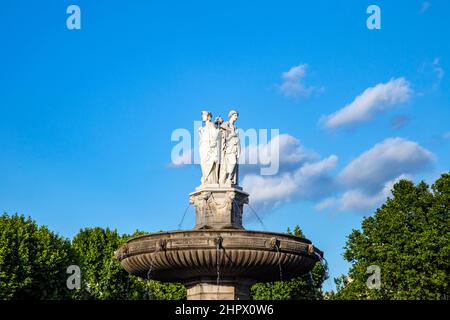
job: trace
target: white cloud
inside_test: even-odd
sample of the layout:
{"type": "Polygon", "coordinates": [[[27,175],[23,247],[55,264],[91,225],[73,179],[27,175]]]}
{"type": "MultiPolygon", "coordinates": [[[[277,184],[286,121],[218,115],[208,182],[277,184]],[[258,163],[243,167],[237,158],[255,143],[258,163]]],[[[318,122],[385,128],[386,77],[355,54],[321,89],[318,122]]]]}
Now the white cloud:
{"type": "Polygon", "coordinates": [[[432,65],[433,67],[433,71],[435,75],[439,81],[443,78],[445,73],[443,69],[440,64],[440,60],[439,58],[435,58],[433,61],[432,65]]]}
{"type": "Polygon", "coordinates": [[[312,200],[328,196],[334,187],[334,179],[329,173],[336,165],[338,156],[332,155],[327,158],[323,159],[315,152],[305,148],[298,139],[288,134],[281,134],[274,137],[267,143],[263,143],[256,145],[251,145],[244,148],[240,158],[242,162],[247,163],[249,159],[259,159],[255,165],[241,164],[239,169],[242,180],[241,186],[250,194],[250,204],[255,207],[260,211],[269,210],[281,204],[294,199],[312,200]],[[279,171],[274,175],[260,175],[260,169],[275,161],[279,161],[279,171]],[[271,153],[271,144],[278,145],[278,154],[271,153]]]}
{"type": "MultiPolygon", "coordinates": [[[[283,134],[274,137],[268,143],[244,148],[243,153],[251,154],[264,155],[264,150],[270,147],[270,143],[277,143],[279,147],[279,158],[280,164],[278,173],[270,176],[261,175],[259,170],[264,164],[274,160],[270,154],[253,166],[241,165],[239,169],[241,180],[240,184],[250,195],[250,205],[260,212],[267,211],[290,201],[313,201],[317,210],[330,209],[337,212],[357,212],[370,213],[390,196],[393,184],[402,178],[413,179],[415,175],[425,170],[434,161],[434,155],[416,142],[396,137],[386,139],[370,148],[348,163],[338,174],[334,174],[338,159],[335,154],[322,159],[317,153],[306,149],[298,139],[288,134],[283,134]]],[[[187,152],[174,161],[180,164],[192,158],[192,152],[187,152]]],[[[450,139],[450,131],[442,136],[450,139]]]]}
{"type": "Polygon", "coordinates": [[[250,173],[260,172],[261,167],[266,167],[275,162],[278,161],[278,171],[281,172],[291,171],[306,162],[309,162],[320,159],[319,155],[312,151],[308,150],[303,147],[298,139],[288,134],[281,134],[274,137],[266,143],[253,144],[243,148],[239,159],[241,164],[240,171],[243,175],[250,173]],[[277,152],[272,152],[276,150],[277,152]]]}
{"type": "Polygon", "coordinates": [[[307,200],[317,200],[329,195],[335,188],[335,179],[330,175],[330,171],[336,166],[338,159],[337,155],[332,155],[320,161],[311,163],[307,163],[301,167],[293,174],[299,190],[298,191],[300,198],[307,200]]]}
{"type": "Polygon", "coordinates": [[[450,139],[450,131],[443,134],[443,139],[447,139],[445,140],[450,139]]]}
{"type": "Polygon", "coordinates": [[[324,210],[330,208],[336,207],[339,202],[339,199],[335,197],[330,197],[321,201],[315,205],[315,209],[319,211],[324,210]]]}
{"type": "Polygon", "coordinates": [[[386,201],[387,198],[392,196],[391,191],[395,183],[396,183],[402,179],[406,179],[411,180],[413,176],[409,175],[403,174],[393,179],[386,182],[381,190],[374,194],[366,193],[362,190],[356,189],[345,192],[339,200],[338,207],[337,209],[340,211],[363,212],[367,212],[373,209],[378,206],[382,203],[386,201]]]}
{"type": "Polygon", "coordinates": [[[394,184],[401,179],[407,179],[412,180],[416,174],[426,169],[434,161],[434,155],[430,152],[419,145],[415,142],[406,140],[401,138],[389,138],[377,144],[349,163],[337,176],[337,182],[341,186],[342,194],[324,199],[314,207],[318,210],[323,210],[329,208],[339,211],[352,212],[361,212],[368,213],[385,201],[387,197],[391,196],[391,190],[394,184]]]}
{"type": "Polygon", "coordinates": [[[380,83],[367,89],[353,100],[352,102],[336,112],[330,115],[322,117],[321,121],[328,128],[333,129],[349,125],[353,125],[373,119],[376,115],[389,109],[398,104],[407,102],[410,98],[412,91],[408,82],[405,78],[401,77],[400,78],[392,79],[386,83],[380,83]]]}
{"type": "Polygon", "coordinates": [[[291,68],[289,71],[282,73],[282,77],[283,81],[281,85],[278,86],[280,93],[287,97],[301,97],[308,98],[312,93],[321,91],[321,88],[317,88],[313,86],[306,86],[304,83],[304,79],[306,76],[308,65],[306,64],[301,64],[291,68]]]}
{"type": "Polygon", "coordinates": [[[310,156],[297,139],[289,135],[279,136],[285,146],[279,157],[284,160],[283,170],[274,176],[261,176],[257,174],[250,173],[243,176],[242,185],[245,190],[250,193],[250,205],[256,207],[258,211],[266,211],[287,202],[296,200],[313,201],[317,203],[315,207],[318,210],[331,209],[340,212],[358,212],[369,213],[387,199],[391,194],[392,186],[401,179],[413,179],[416,174],[425,170],[434,161],[434,155],[416,142],[396,137],[387,139],[375,145],[347,164],[338,175],[333,175],[332,170],[336,167],[338,158],[334,155],[319,160],[318,155],[310,156]],[[291,151],[294,156],[290,157],[291,151]]]}
{"type": "Polygon", "coordinates": [[[279,176],[261,176],[252,174],[244,176],[242,183],[244,190],[250,194],[250,205],[257,207],[260,210],[265,210],[274,208],[283,202],[289,201],[292,197],[297,189],[297,186],[292,176],[290,176],[287,172],[279,176]]]}
{"type": "Polygon", "coordinates": [[[256,206],[260,210],[266,210],[271,209],[281,204],[294,199],[313,200],[327,196],[332,192],[334,185],[334,181],[329,172],[335,167],[338,159],[336,155],[332,155],[327,158],[317,161],[304,163],[299,167],[293,170],[285,172],[281,172],[277,175],[273,176],[261,176],[253,174],[249,174],[244,176],[242,183],[243,189],[250,193],[250,202],[252,206],[256,206]]]}
{"type": "Polygon", "coordinates": [[[371,148],[349,163],[341,172],[338,177],[341,183],[348,187],[355,188],[362,188],[368,191],[372,191],[377,190],[384,185],[384,183],[402,174],[414,174],[424,169],[431,164],[434,157],[432,153],[422,147],[415,142],[396,137],[397,138],[389,138],[371,148]]]}

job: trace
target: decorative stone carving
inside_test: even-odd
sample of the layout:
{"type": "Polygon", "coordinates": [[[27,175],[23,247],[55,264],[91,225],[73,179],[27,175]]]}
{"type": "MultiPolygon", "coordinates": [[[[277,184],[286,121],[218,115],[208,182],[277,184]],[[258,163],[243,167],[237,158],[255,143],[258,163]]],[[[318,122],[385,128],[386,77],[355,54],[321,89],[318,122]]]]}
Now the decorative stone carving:
{"type": "Polygon", "coordinates": [[[190,203],[194,205],[196,209],[196,222],[195,229],[210,228],[225,229],[223,228],[243,229],[242,222],[243,205],[248,203],[248,194],[237,188],[228,188],[222,187],[220,188],[212,188],[200,189],[190,194],[190,203]]]}
{"type": "Polygon", "coordinates": [[[134,238],[127,241],[128,253],[120,258],[121,264],[129,273],[145,277],[151,264],[152,267],[152,279],[164,281],[189,281],[198,277],[217,277],[217,262],[220,262],[220,281],[233,277],[251,278],[260,281],[275,281],[280,279],[278,271],[280,263],[283,270],[283,279],[286,280],[309,271],[319,259],[317,255],[323,256],[323,252],[312,246],[308,240],[285,234],[234,229],[221,230],[210,229],[206,230],[197,230],[154,233],[134,238]],[[166,250],[157,250],[157,244],[161,238],[167,241],[166,250]],[[268,245],[278,243],[279,251],[268,245]],[[308,251],[310,247],[314,248],[313,252],[308,251]],[[218,241],[220,250],[216,251],[218,241]]]}
{"type": "Polygon", "coordinates": [[[223,240],[222,236],[219,235],[218,237],[214,239],[214,241],[215,245],[220,247],[222,244],[223,240]]]}
{"type": "Polygon", "coordinates": [[[237,185],[238,181],[238,161],[241,149],[237,126],[235,126],[238,116],[238,111],[231,110],[229,113],[229,121],[224,123],[222,118],[218,116],[213,124],[211,120],[212,116],[211,112],[205,111],[201,112],[204,126],[199,128],[200,140],[199,148],[202,173],[202,184],[196,188],[196,191],[190,194],[190,203],[194,205],[196,209],[196,229],[209,228],[215,228],[222,229],[227,228],[238,229],[242,229],[242,217],[244,204],[248,203],[248,194],[242,191],[242,188],[237,185]]]}
{"type": "Polygon", "coordinates": [[[204,126],[199,128],[199,151],[201,167],[202,171],[201,186],[221,185],[229,187],[238,185],[238,161],[241,151],[238,129],[235,124],[238,118],[238,111],[232,110],[228,114],[229,121],[224,123],[222,118],[218,116],[213,124],[212,121],[212,114],[208,111],[201,111],[202,119],[204,126]]]}
{"type": "Polygon", "coordinates": [[[162,238],[158,240],[156,247],[157,251],[162,251],[166,249],[167,241],[165,238],[162,238]]]}
{"type": "Polygon", "coordinates": [[[220,155],[220,165],[219,182],[229,186],[238,185],[238,161],[241,151],[240,141],[237,127],[234,125],[238,118],[238,112],[234,110],[231,110],[228,115],[229,121],[220,125],[221,150],[220,155]]]}
{"type": "Polygon", "coordinates": [[[273,237],[269,239],[266,243],[268,248],[272,250],[275,250],[278,244],[278,241],[276,237],[273,237]]]}

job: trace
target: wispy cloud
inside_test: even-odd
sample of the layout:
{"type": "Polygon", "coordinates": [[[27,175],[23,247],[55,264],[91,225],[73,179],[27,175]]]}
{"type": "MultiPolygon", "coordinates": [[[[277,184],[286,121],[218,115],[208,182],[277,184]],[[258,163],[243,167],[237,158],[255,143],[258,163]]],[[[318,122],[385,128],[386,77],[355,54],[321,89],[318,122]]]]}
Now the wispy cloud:
{"type": "Polygon", "coordinates": [[[351,161],[337,174],[332,174],[337,164],[338,158],[335,154],[318,160],[305,155],[305,150],[296,138],[289,135],[284,135],[285,144],[287,145],[280,154],[280,159],[287,157],[293,150],[296,155],[296,164],[283,165],[284,169],[274,176],[262,176],[252,173],[244,175],[242,185],[251,196],[251,205],[256,207],[258,211],[267,211],[287,202],[299,200],[316,202],[316,210],[322,210],[332,208],[337,211],[350,212],[369,212],[385,201],[387,197],[391,195],[392,186],[401,179],[413,179],[415,175],[427,169],[434,162],[434,155],[416,142],[396,137],[386,139],[370,148],[351,161]]]}
{"type": "Polygon", "coordinates": [[[329,208],[334,208],[338,211],[343,212],[355,212],[368,213],[385,201],[389,197],[392,195],[391,191],[395,183],[402,179],[406,179],[411,180],[413,177],[409,175],[401,175],[386,182],[382,189],[374,193],[369,193],[364,190],[358,189],[352,189],[345,192],[339,197],[327,198],[316,205],[316,210],[321,210],[329,208]]]}
{"type": "Polygon", "coordinates": [[[380,83],[365,90],[350,103],[345,106],[341,109],[330,115],[321,117],[323,118],[319,121],[327,128],[332,129],[359,124],[371,120],[378,114],[386,111],[399,104],[407,102],[410,98],[413,91],[412,90],[408,81],[405,78],[401,77],[400,78],[392,79],[386,83],[380,83]]]}
{"type": "Polygon", "coordinates": [[[342,193],[340,196],[327,198],[315,206],[318,210],[333,207],[340,211],[366,212],[374,208],[383,202],[390,195],[390,191],[395,183],[401,179],[412,179],[414,175],[425,170],[431,165],[434,160],[434,156],[431,152],[420,146],[417,142],[411,141],[401,138],[389,138],[375,145],[350,162],[337,176],[337,183],[342,186],[342,193]]]}
{"type": "MultiPolygon", "coordinates": [[[[281,205],[291,201],[313,201],[317,210],[332,209],[339,212],[360,212],[369,213],[383,202],[391,195],[392,186],[400,179],[411,179],[431,166],[435,159],[434,155],[416,142],[397,137],[388,138],[381,142],[376,144],[352,160],[339,172],[335,172],[338,161],[338,156],[333,154],[322,158],[318,153],[308,149],[294,136],[287,134],[282,134],[274,137],[266,143],[248,146],[243,149],[241,156],[250,159],[252,154],[258,157],[258,161],[252,165],[241,163],[240,168],[241,184],[245,191],[250,193],[250,205],[260,212],[267,212],[281,205]],[[275,160],[269,152],[265,158],[266,150],[273,143],[279,146],[277,158],[279,162],[279,169],[275,175],[260,175],[260,168],[275,160]]],[[[180,167],[192,160],[192,150],[182,154],[171,163],[170,167],[180,167]]],[[[450,139],[450,131],[441,136],[445,139],[450,139]]]]}
{"type": "Polygon", "coordinates": [[[433,71],[439,81],[440,80],[444,77],[445,72],[444,71],[440,64],[440,60],[439,58],[435,58],[433,61],[432,68],[433,66],[433,71]]]}
{"type": "Polygon", "coordinates": [[[282,73],[281,77],[283,81],[280,85],[277,86],[280,93],[287,97],[300,98],[298,97],[307,98],[312,94],[321,92],[324,89],[313,86],[309,86],[305,85],[304,81],[307,73],[308,68],[308,64],[298,64],[300,65],[294,66],[287,71],[282,73]]]}
{"type": "Polygon", "coordinates": [[[424,1],[421,6],[421,7],[419,11],[420,14],[424,14],[429,8],[430,6],[430,2],[428,1],[424,1]]]}
{"type": "Polygon", "coordinates": [[[378,190],[388,181],[402,174],[412,174],[421,170],[430,163],[433,158],[432,153],[425,149],[415,142],[396,137],[386,139],[382,142],[375,145],[371,148],[352,161],[343,169],[339,175],[340,181],[345,185],[350,187],[363,188],[369,191],[374,191],[378,190]]]}
{"type": "Polygon", "coordinates": [[[251,194],[251,205],[256,207],[259,211],[267,211],[279,205],[295,199],[310,200],[317,199],[321,199],[330,195],[334,187],[334,180],[330,172],[336,165],[338,158],[334,155],[321,159],[317,153],[307,150],[301,145],[300,141],[291,135],[283,134],[278,137],[280,147],[279,151],[280,169],[276,175],[268,176],[263,176],[259,175],[252,170],[244,170],[242,185],[245,190],[251,194]]]}
{"type": "Polygon", "coordinates": [[[441,65],[441,61],[439,57],[435,57],[434,59],[426,61],[422,63],[418,70],[420,77],[417,81],[416,85],[421,88],[417,95],[423,96],[428,93],[437,91],[438,90],[445,75],[445,71],[441,65]]]}
{"type": "Polygon", "coordinates": [[[394,130],[397,130],[403,127],[409,123],[410,123],[411,119],[411,117],[407,115],[395,115],[391,120],[391,125],[394,130]]]}
{"type": "Polygon", "coordinates": [[[254,173],[261,172],[261,168],[265,167],[270,164],[277,162],[278,164],[278,171],[282,173],[296,169],[308,162],[312,162],[321,159],[319,155],[313,151],[305,148],[298,139],[288,134],[281,134],[272,138],[266,143],[251,144],[243,148],[239,161],[241,165],[240,169],[240,174],[243,175],[254,173]],[[271,152],[274,148],[277,152],[271,152]],[[275,144],[275,148],[271,147],[275,144]]]}

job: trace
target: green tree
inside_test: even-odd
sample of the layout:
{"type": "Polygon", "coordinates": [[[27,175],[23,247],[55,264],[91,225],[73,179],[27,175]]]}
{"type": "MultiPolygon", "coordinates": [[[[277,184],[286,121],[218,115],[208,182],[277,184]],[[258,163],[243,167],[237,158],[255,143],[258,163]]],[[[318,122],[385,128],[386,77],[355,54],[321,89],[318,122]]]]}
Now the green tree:
{"type": "MultiPolygon", "coordinates": [[[[185,286],[180,283],[162,282],[155,280],[146,280],[131,276],[134,280],[140,282],[144,286],[145,290],[145,299],[166,300],[181,300],[186,299],[187,290],[185,286]]],[[[148,233],[141,231],[137,230],[131,235],[123,235],[123,242],[133,237],[134,237],[148,233]]]]}
{"type": "Polygon", "coordinates": [[[159,281],[142,279],[131,275],[121,268],[120,264],[114,257],[114,251],[128,239],[133,236],[136,236],[144,233],[140,231],[136,231],[133,235],[121,235],[115,230],[96,228],[81,229],[72,242],[72,246],[78,258],[78,262],[82,272],[82,289],[75,292],[75,297],[80,299],[183,299],[186,295],[186,290],[183,285],[174,283],[160,283],[159,281]]]}
{"type": "Polygon", "coordinates": [[[127,299],[140,298],[144,296],[144,285],[130,278],[126,272],[121,267],[118,261],[114,259],[114,251],[122,244],[123,240],[116,230],[105,229],[97,227],[83,229],[72,239],[72,247],[77,256],[77,260],[81,269],[82,289],[75,292],[75,297],[79,299],[127,299]],[[132,292],[131,296],[128,294],[132,292]]]}
{"type": "MultiPolygon", "coordinates": [[[[308,274],[285,281],[278,281],[267,283],[257,283],[251,287],[251,298],[254,300],[294,300],[301,299],[314,300],[323,298],[322,285],[327,278],[327,266],[318,261],[313,269],[308,274]]],[[[286,233],[303,238],[306,238],[298,225],[296,225],[293,232],[288,228],[286,233]]]]}
{"type": "Polygon", "coordinates": [[[16,214],[10,216],[5,213],[0,218],[0,299],[62,299],[70,297],[71,293],[67,288],[66,281],[68,276],[66,272],[68,266],[74,263],[73,256],[69,241],[48,230],[45,226],[39,227],[31,218],[16,214]]]}
{"type": "Polygon", "coordinates": [[[445,173],[434,183],[431,190],[427,184],[423,182],[416,185],[409,181],[402,180],[395,184],[392,191],[393,197],[387,199],[386,203],[376,210],[374,216],[368,217],[363,220],[361,230],[353,230],[349,236],[345,247],[344,258],[352,264],[348,275],[335,279],[337,287],[336,299],[450,299],[450,173],[445,173]],[[369,289],[366,283],[369,276],[367,269],[371,265],[380,266],[380,287],[369,289]]]}
{"type": "Polygon", "coordinates": [[[149,292],[152,298],[158,300],[182,300],[186,299],[187,292],[186,288],[183,284],[179,283],[162,282],[154,280],[149,280],[148,284],[149,288],[149,292]]]}

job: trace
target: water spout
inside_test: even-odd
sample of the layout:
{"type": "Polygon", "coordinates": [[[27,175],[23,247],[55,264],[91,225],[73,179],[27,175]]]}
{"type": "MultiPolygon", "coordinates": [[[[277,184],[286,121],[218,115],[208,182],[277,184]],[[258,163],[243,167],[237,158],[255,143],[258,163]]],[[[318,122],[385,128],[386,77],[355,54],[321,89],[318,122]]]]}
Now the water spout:
{"type": "Polygon", "coordinates": [[[282,263],[281,265],[281,253],[279,249],[280,243],[279,241],[275,246],[275,248],[278,254],[278,263],[279,269],[280,281],[283,282],[282,263]]]}
{"type": "Polygon", "coordinates": [[[191,206],[191,204],[189,204],[186,208],[184,212],[181,220],[179,224],[178,225],[178,229],[181,230],[182,226],[183,223],[186,215],[188,211],[191,206]]]}
{"type": "Polygon", "coordinates": [[[153,300],[153,295],[150,288],[150,281],[152,278],[152,272],[154,268],[154,258],[158,252],[162,249],[164,250],[165,248],[166,241],[165,239],[161,239],[156,243],[154,253],[153,251],[153,255],[154,256],[150,255],[150,264],[149,269],[146,276],[147,281],[146,292],[147,296],[149,300],[153,300]]]}
{"type": "Polygon", "coordinates": [[[309,276],[310,285],[314,290],[315,286],[315,282],[312,275],[311,270],[308,274],[309,276]]]}
{"type": "Polygon", "coordinates": [[[217,290],[216,295],[216,299],[219,300],[219,294],[220,276],[220,260],[219,262],[220,256],[220,249],[222,245],[222,242],[223,240],[221,236],[218,236],[215,241],[216,243],[216,270],[217,274],[216,283],[217,290]]]}
{"type": "Polygon", "coordinates": [[[264,224],[262,220],[253,208],[249,203],[246,203],[249,208],[250,208],[252,213],[254,214],[258,221],[261,225],[262,226],[263,230],[267,230],[267,229],[264,224]]]}
{"type": "Polygon", "coordinates": [[[319,254],[315,251],[314,250],[314,254],[319,258],[319,261],[323,267],[325,271],[325,279],[328,279],[329,276],[328,271],[328,264],[326,260],[327,259],[325,259],[319,254]]]}
{"type": "Polygon", "coordinates": [[[148,300],[153,300],[153,296],[150,287],[151,274],[153,269],[153,264],[151,261],[149,269],[147,273],[146,294],[146,296],[148,300]]]}

